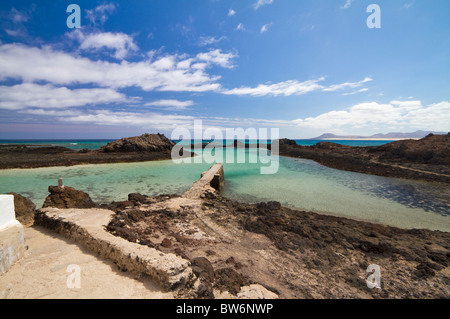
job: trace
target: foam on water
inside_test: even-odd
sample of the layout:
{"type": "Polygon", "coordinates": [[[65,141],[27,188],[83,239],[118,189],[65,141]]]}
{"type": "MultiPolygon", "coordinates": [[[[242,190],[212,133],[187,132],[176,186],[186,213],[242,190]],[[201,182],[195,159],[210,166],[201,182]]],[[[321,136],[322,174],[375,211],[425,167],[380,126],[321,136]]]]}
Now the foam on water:
{"type": "MultiPolygon", "coordinates": [[[[449,187],[427,183],[375,176],[331,169],[309,160],[280,157],[279,170],[275,175],[260,175],[260,164],[238,163],[232,164],[224,163],[225,181],[224,196],[244,202],[278,201],[289,207],[315,211],[352,218],[383,223],[404,228],[427,228],[435,230],[450,231],[449,187]]],[[[58,178],[63,178],[64,184],[88,192],[94,201],[105,203],[127,199],[127,194],[136,192],[149,195],[170,194],[183,194],[199,178],[201,173],[213,165],[209,163],[193,164],[174,164],[171,160],[151,162],[91,165],[29,169],[0,170],[0,193],[16,192],[29,197],[40,207],[48,193],[47,189],[49,185],[56,185],[58,178]]],[[[248,150],[239,150],[244,157],[248,155],[248,150]]]]}

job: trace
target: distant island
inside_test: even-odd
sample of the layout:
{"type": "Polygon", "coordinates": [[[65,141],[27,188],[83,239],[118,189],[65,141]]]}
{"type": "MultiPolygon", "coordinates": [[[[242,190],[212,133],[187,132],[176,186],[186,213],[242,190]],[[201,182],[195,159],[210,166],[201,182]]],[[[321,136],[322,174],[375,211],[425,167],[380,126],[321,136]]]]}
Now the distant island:
{"type": "Polygon", "coordinates": [[[446,132],[442,132],[426,131],[418,130],[418,131],[410,133],[393,132],[384,134],[380,133],[369,136],[349,135],[337,135],[330,133],[326,133],[314,138],[309,139],[311,140],[393,140],[416,139],[421,139],[425,137],[430,134],[441,135],[447,134],[446,132]]]}

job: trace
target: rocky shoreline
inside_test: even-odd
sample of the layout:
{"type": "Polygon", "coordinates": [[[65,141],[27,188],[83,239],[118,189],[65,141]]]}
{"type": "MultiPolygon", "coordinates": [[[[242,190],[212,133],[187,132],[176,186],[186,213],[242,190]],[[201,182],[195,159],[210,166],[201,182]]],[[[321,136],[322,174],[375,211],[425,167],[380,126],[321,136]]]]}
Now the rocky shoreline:
{"type": "MultiPolygon", "coordinates": [[[[76,216],[74,208],[89,220],[95,217],[99,210],[110,212],[111,217],[104,227],[109,233],[141,247],[159,251],[160,256],[175,256],[182,259],[193,273],[189,280],[172,288],[178,298],[206,299],[247,298],[314,299],[373,299],[423,299],[450,298],[450,233],[423,229],[403,229],[361,221],[286,208],[277,202],[246,204],[224,198],[215,189],[208,187],[197,197],[166,195],[151,197],[139,194],[129,194],[127,201],[99,205],[93,202],[86,193],[66,187],[49,187],[49,195],[44,208],[36,213],[36,224],[69,232],[71,222],[59,225],[64,219],[58,215],[76,216]],[[381,279],[381,288],[368,288],[369,265],[379,265],[381,279]],[[44,218],[49,209],[56,215],[53,219],[44,218]]],[[[74,234],[80,234],[80,230],[73,230],[74,234]]],[[[101,255],[109,252],[96,251],[101,255]]]]}
{"type": "MultiPolygon", "coordinates": [[[[63,147],[54,146],[50,147],[38,147],[27,145],[0,145],[0,169],[29,168],[82,165],[87,164],[97,164],[139,162],[171,159],[171,153],[174,143],[161,134],[145,134],[141,136],[122,139],[110,143],[98,150],[89,150],[85,149],[77,151],[63,147]]],[[[186,152],[181,156],[194,156],[190,152],[186,152]]]]}
{"type": "MultiPolygon", "coordinates": [[[[426,181],[450,184],[450,133],[446,135],[430,135],[420,140],[406,140],[389,143],[381,146],[363,147],[352,147],[329,142],[321,142],[313,146],[305,146],[297,145],[295,141],[287,139],[278,140],[279,144],[279,155],[313,160],[321,164],[332,168],[382,176],[426,181]]],[[[56,166],[69,166],[87,164],[98,164],[151,161],[171,159],[171,153],[175,143],[160,134],[146,134],[137,137],[126,138],[112,142],[98,150],[86,150],[76,151],[61,147],[34,147],[23,145],[0,145],[0,169],[49,167],[56,166]]],[[[248,148],[249,145],[236,140],[233,145],[236,148],[248,148]]],[[[182,150],[181,156],[192,157],[194,153],[182,150]]],[[[258,144],[257,147],[272,148],[270,144],[258,144]]],[[[192,146],[205,147],[205,144],[192,146]]]]}
{"type": "Polygon", "coordinates": [[[180,199],[176,196],[149,197],[137,194],[130,194],[129,201],[111,204],[108,208],[116,211],[116,216],[106,228],[112,233],[130,241],[156,248],[165,253],[173,253],[189,261],[197,275],[202,278],[202,290],[190,290],[188,286],[184,293],[194,298],[220,298],[224,292],[235,296],[241,287],[257,283],[282,298],[450,298],[450,233],[425,230],[409,230],[285,208],[276,202],[262,203],[254,205],[235,202],[222,197],[217,192],[210,192],[203,196],[200,206],[190,205],[172,205],[180,199]],[[370,264],[379,265],[381,270],[381,289],[369,289],[366,281],[368,277],[367,269],[370,264]]]}
{"type": "Polygon", "coordinates": [[[313,146],[298,146],[295,141],[287,139],[279,139],[279,154],[284,156],[309,159],[332,168],[382,176],[436,182],[450,184],[450,133],[446,135],[435,135],[431,134],[420,140],[406,140],[389,143],[381,146],[363,147],[352,147],[329,142],[321,142],[313,146]]]}

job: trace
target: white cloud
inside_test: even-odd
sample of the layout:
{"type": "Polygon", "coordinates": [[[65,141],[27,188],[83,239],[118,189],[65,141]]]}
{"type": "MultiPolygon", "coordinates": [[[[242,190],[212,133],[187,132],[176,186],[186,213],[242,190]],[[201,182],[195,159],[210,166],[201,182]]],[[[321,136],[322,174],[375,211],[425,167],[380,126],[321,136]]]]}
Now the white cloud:
{"type": "Polygon", "coordinates": [[[12,22],[16,24],[21,24],[28,21],[29,20],[29,16],[27,13],[23,12],[20,11],[14,8],[12,8],[9,14],[9,17],[12,22]]]}
{"type": "Polygon", "coordinates": [[[178,91],[195,92],[216,91],[220,89],[219,76],[214,76],[207,73],[206,69],[215,65],[228,68],[233,67],[232,59],[237,56],[232,53],[223,53],[220,49],[198,54],[195,58],[184,55],[169,55],[161,56],[155,52],[150,52],[147,59],[137,62],[122,61],[118,63],[103,61],[93,61],[87,58],[72,55],[68,53],[54,50],[49,45],[42,48],[32,47],[20,44],[5,44],[0,46],[0,80],[4,80],[9,78],[29,82],[45,81],[57,85],[92,84],[97,86],[114,88],[139,87],[146,91],[178,91]]]}
{"type": "Polygon", "coordinates": [[[234,16],[236,14],[235,10],[231,9],[229,9],[228,14],[229,17],[234,16]]]}
{"type": "Polygon", "coordinates": [[[30,15],[28,13],[20,11],[14,8],[12,8],[8,15],[8,22],[6,22],[5,27],[5,31],[9,36],[16,37],[26,37],[28,34],[27,28],[25,27],[25,23],[30,19],[30,15]]]}
{"type": "Polygon", "coordinates": [[[78,29],[71,33],[70,33],[69,37],[77,39],[80,43],[80,49],[84,50],[88,50],[99,51],[103,49],[113,50],[113,56],[117,59],[121,60],[128,56],[132,52],[138,51],[138,46],[136,45],[132,36],[122,33],[115,33],[105,32],[93,33],[85,35],[78,29]]]}
{"type": "Polygon", "coordinates": [[[263,33],[267,32],[268,28],[274,23],[270,23],[263,25],[260,31],[262,33],[263,33]]]}
{"type": "Polygon", "coordinates": [[[111,14],[115,13],[116,9],[116,7],[114,3],[105,3],[98,6],[94,9],[88,10],[86,10],[86,15],[87,19],[95,26],[98,25],[103,25],[107,20],[111,14]]]}
{"type": "Polygon", "coordinates": [[[361,81],[357,82],[348,82],[340,84],[332,85],[323,89],[323,91],[336,91],[346,89],[352,89],[360,87],[365,83],[372,81],[373,80],[369,77],[367,77],[361,81]]]}
{"type": "Polygon", "coordinates": [[[445,131],[450,131],[450,103],[445,101],[424,107],[420,101],[391,101],[390,103],[382,104],[375,102],[367,102],[358,104],[344,110],[332,111],[318,115],[319,116],[295,120],[294,123],[301,127],[328,130],[347,128],[368,128],[375,127],[388,129],[392,127],[407,129],[445,131]]]}
{"type": "Polygon", "coordinates": [[[56,87],[50,84],[41,85],[30,83],[24,83],[12,86],[0,86],[0,109],[16,110],[34,107],[45,109],[48,108],[63,108],[102,104],[132,102],[132,99],[128,98],[123,94],[108,88],[82,89],[77,89],[71,90],[65,87],[56,87]]]}
{"type": "Polygon", "coordinates": [[[199,45],[202,46],[206,46],[217,43],[223,40],[227,39],[227,37],[223,36],[219,37],[209,36],[201,36],[199,39],[199,45]]]}
{"type": "Polygon", "coordinates": [[[261,6],[271,4],[273,3],[273,0],[257,0],[257,1],[254,5],[255,10],[259,9],[261,6]]]}
{"type": "Polygon", "coordinates": [[[346,0],[345,4],[342,6],[341,5],[341,9],[346,9],[350,7],[351,5],[355,0],[346,0]]]}
{"type": "Polygon", "coordinates": [[[27,35],[27,32],[23,29],[11,30],[13,29],[5,29],[5,32],[9,35],[14,37],[25,36],[27,35]]]}
{"type": "MultiPolygon", "coordinates": [[[[317,79],[300,82],[296,80],[290,80],[273,84],[260,84],[255,87],[243,87],[227,90],[223,90],[222,93],[229,95],[239,95],[262,96],[283,96],[300,95],[319,90],[326,92],[357,88],[372,80],[369,76],[358,82],[348,82],[326,86],[319,84],[319,82],[325,81],[325,76],[317,79]]],[[[357,92],[349,93],[347,94],[354,94],[367,91],[369,89],[363,88],[357,92]]]]}
{"type": "Polygon", "coordinates": [[[194,102],[192,100],[184,101],[175,100],[171,99],[166,99],[168,100],[160,100],[144,104],[144,106],[152,106],[161,107],[167,110],[178,110],[176,111],[183,110],[188,110],[190,106],[194,106],[194,102]]]}
{"type": "Polygon", "coordinates": [[[324,87],[317,83],[325,79],[322,76],[322,78],[300,82],[296,80],[290,80],[273,84],[261,84],[256,87],[242,87],[229,90],[223,90],[222,93],[229,95],[242,95],[259,96],[259,97],[268,95],[273,96],[283,96],[300,95],[315,91],[323,88],[324,87]]]}
{"type": "Polygon", "coordinates": [[[63,110],[59,110],[39,109],[27,109],[25,110],[20,110],[19,112],[23,114],[27,114],[50,117],[49,116],[53,117],[57,117],[76,116],[80,115],[83,113],[81,111],[72,109],[63,110]]]}
{"type": "Polygon", "coordinates": [[[239,23],[235,29],[237,31],[245,31],[246,29],[243,24],[244,23],[239,23]]]}
{"type": "Polygon", "coordinates": [[[93,124],[99,125],[138,126],[149,128],[166,129],[166,130],[173,129],[177,127],[191,127],[195,118],[191,116],[173,115],[163,114],[152,112],[127,112],[104,110],[95,110],[93,111],[73,116],[65,116],[60,118],[61,121],[70,123],[93,124]]]}
{"type": "Polygon", "coordinates": [[[363,89],[360,89],[356,91],[352,92],[345,93],[341,94],[345,96],[350,95],[354,95],[360,93],[366,92],[370,89],[366,88],[361,88],[363,89]]]}
{"type": "Polygon", "coordinates": [[[234,66],[232,63],[232,61],[237,55],[233,53],[222,53],[222,51],[218,49],[203,53],[199,53],[196,58],[200,61],[203,61],[207,63],[207,66],[213,65],[217,65],[222,67],[225,68],[233,68],[234,66]]]}

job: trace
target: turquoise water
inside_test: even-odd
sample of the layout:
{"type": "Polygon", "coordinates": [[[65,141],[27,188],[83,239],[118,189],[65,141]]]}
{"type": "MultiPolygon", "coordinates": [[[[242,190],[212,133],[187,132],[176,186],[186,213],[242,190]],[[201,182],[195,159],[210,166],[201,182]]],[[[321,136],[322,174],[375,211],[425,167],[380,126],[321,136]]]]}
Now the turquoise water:
{"type": "Polygon", "coordinates": [[[79,150],[84,149],[95,150],[100,148],[108,143],[114,140],[0,140],[0,145],[7,145],[12,144],[23,145],[46,146],[58,146],[65,147],[70,149],[79,150]]]}
{"type": "MultiPolygon", "coordinates": [[[[0,139],[0,145],[19,144],[17,145],[54,146],[60,146],[76,150],[87,149],[92,150],[96,150],[100,148],[113,140],[4,140],[0,139]]],[[[345,145],[354,146],[377,146],[385,144],[391,141],[373,141],[351,140],[333,140],[332,142],[345,145]]],[[[309,146],[314,145],[320,142],[324,142],[324,140],[295,140],[298,145],[309,146]]]]}
{"type": "MultiPolygon", "coordinates": [[[[261,164],[238,163],[232,164],[224,163],[225,187],[222,194],[230,198],[245,202],[256,202],[276,200],[289,207],[316,211],[341,216],[382,223],[405,228],[427,228],[435,230],[450,231],[450,208],[449,204],[450,192],[449,187],[426,183],[374,176],[337,170],[325,167],[309,160],[280,157],[278,173],[271,175],[260,175],[261,164]]],[[[149,195],[168,194],[183,194],[212,164],[207,163],[177,164],[170,161],[92,165],[30,169],[0,170],[0,193],[16,192],[29,197],[40,207],[48,193],[47,189],[49,185],[56,185],[58,178],[63,178],[64,184],[88,192],[94,201],[105,203],[127,199],[127,194],[135,192],[149,195]]],[[[231,150],[239,153],[240,158],[248,158],[248,154],[253,150],[231,150]]]]}

